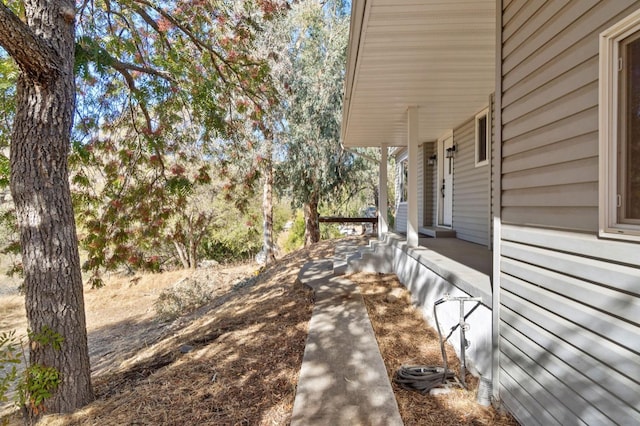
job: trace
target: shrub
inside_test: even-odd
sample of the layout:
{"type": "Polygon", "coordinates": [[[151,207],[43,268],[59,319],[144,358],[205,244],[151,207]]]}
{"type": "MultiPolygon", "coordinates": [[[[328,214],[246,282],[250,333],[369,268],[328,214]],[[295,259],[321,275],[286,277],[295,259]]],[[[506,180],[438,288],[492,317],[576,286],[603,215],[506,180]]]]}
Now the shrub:
{"type": "Polygon", "coordinates": [[[200,307],[205,305],[212,300],[210,290],[197,280],[185,278],[177,283],[172,287],[161,292],[154,304],[154,306],[159,317],[164,320],[172,320],[180,316],[193,311],[200,307]]]}
{"type": "Polygon", "coordinates": [[[287,239],[284,243],[284,252],[290,252],[296,250],[302,247],[304,243],[305,227],[304,215],[301,211],[297,211],[293,224],[289,231],[287,239]]]}

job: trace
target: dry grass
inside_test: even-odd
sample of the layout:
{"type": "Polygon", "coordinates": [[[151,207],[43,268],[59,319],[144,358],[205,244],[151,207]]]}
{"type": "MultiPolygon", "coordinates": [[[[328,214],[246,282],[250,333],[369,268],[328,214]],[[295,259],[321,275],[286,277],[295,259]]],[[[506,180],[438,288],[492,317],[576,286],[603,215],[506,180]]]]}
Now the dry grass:
{"type": "MultiPolygon", "coordinates": [[[[97,398],[95,402],[71,415],[46,417],[41,424],[58,425],[184,425],[188,424],[211,425],[283,425],[289,422],[312,307],[310,290],[296,282],[298,271],[308,260],[330,257],[333,252],[333,242],[323,242],[311,248],[291,254],[263,272],[256,280],[242,282],[246,285],[237,285],[239,279],[251,273],[251,268],[241,270],[195,271],[212,284],[212,303],[171,323],[160,322],[153,306],[158,294],[194,272],[188,271],[113,280],[103,289],[86,291],[85,297],[94,387],[97,398]]],[[[19,418],[11,421],[20,425],[19,418]]]]}
{"type": "MultiPolygon", "coordinates": [[[[289,424],[312,306],[312,294],[296,280],[299,270],[308,260],[332,257],[335,241],[326,241],[307,249],[289,254],[252,280],[238,281],[252,275],[252,267],[175,272],[131,278],[114,279],[103,289],[85,291],[93,380],[97,398],[95,402],[71,415],[46,417],[41,424],[50,425],[283,425],[289,424]],[[207,283],[211,292],[211,303],[172,322],[159,321],[153,305],[160,294],[186,278],[207,283]]],[[[361,286],[389,375],[402,364],[441,365],[437,335],[429,328],[411,305],[407,294],[394,276],[358,274],[350,277],[361,286]]],[[[428,397],[393,386],[406,425],[453,424],[483,424],[516,425],[513,420],[475,404],[475,392],[459,390],[448,396],[428,397]]],[[[17,302],[12,298],[12,304],[0,307],[15,316],[17,302]]],[[[18,317],[2,322],[2,328],[21,322],[18,317]]],[[[449,365],[458,366],[451,350],[449,365]]]]}
{"type": "MultiPolygon", "coordinates": [[[[403,365],[419,365],[442,366],[442,357],[437,332],[426,324],[419,311],[412,306],[409,294],[394,275],[368,274],[354,274],[348,278],[359,284],[387,370],[388,376],[392,378],[396,370],[403,365]]],[[[480,406],[476,402],[478,379],[468,374],[466,380],[469,390],[456,387],[450,393],[436,396],[424,395],[414,391],[405,390],[393,382],[393,387],[403,421],[407,425],[517,425],[516,421],[510,416],[496,412],[493,408],[480,406]]],[[[447,359],[449,368],[458,373],[460,364],[451,346],[447,345],[447,359]]]]}

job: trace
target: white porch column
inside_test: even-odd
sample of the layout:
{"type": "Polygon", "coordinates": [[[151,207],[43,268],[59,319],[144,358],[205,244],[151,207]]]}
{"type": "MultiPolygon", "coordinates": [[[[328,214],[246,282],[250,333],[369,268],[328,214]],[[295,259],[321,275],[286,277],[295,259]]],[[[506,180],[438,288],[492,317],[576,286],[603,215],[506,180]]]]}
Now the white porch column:
{"type": "Polygon", "coordinates": [[[418,179],[418,106],[408,107],[407,114],[408,129],[407,134],[408,138],[407,142],[408,148],[408,175],[407,224],[407,245],[413,247],[417,247],[419,242],[418,237],[418,207],[417,203],[418,179]]]}
{"type": "Polygon", "coordinates": [[[383,144],[381,147],[381,154],[379,170],[378,218],[378,237],[381,238],[388,230],[387,204],[388,202],[388,181],[387,183],[388,175],[387,169],[388,157],[388,146],[383,144]]]}

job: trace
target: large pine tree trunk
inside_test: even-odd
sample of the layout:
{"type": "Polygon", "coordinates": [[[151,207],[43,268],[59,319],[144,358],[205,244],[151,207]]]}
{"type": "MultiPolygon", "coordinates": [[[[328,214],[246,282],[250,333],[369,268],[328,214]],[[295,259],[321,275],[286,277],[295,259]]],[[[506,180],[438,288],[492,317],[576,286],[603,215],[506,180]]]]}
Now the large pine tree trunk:
{"type": "Polygon", "coordinates": [[[318,210],[319,196],[315,193],[313,193],[304,205],[305,233],[305,247],[320,241],[319,219],[318,210]]]}
{"type": "MultiPolygon", "coordinates": [[[[73,2],[51,2],[31,0],[24,3],[27,23],[33,32],[17,27],[12,36],[18,38],[37,35],[33,42],[23,40],[26,47],[37,49],[32,54],[18,49],[1,33],[2,43],[19,64],[22,72],[18,82],[15,120],[11,148],[11,191],[15,204],[21,242],[28,325],[35,334],[48,328],[61,335],[64,341],[60,350],[34,342],[30,343],[30,363],[54,367],[61,373],[62,382],[51,399],[44,401],[47,413],[71,412],[93,400],[90,376],[82,282],[75,223],[69,187],[67,159],[75,100],[73,2]]],[[[16,25],[14,21],[3,24],[8,15],[5,8],[2,12],[3,25],[16,25]]]]}

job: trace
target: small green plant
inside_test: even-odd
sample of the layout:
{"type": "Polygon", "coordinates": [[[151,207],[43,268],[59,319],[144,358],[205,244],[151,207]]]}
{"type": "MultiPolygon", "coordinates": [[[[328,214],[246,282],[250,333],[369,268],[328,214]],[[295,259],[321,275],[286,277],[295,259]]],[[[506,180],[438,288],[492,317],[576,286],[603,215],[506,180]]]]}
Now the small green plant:
{"type": "MultiPolygon", "coordinates": [[[[37,363],[33,363],[27,367],[17,386],[18,394],[18,401],[21,407],[30,411],[33,415],[37,416],[44,411],[44,404],[45,400],[51,397],[62,381],[61,373],[54,367],[47,366],[37,363]]],[[[50,346],[56,351],[60,350],[65,338],[46,325],[38,332],[28,331],[29,338],[33,347],[39,345],[43,347],[50,346]]]]}
{"type": "Polygon", "coordinates": [[[60,350],[64,339],[61,335],[45,325],[39,333],[35,333],[29,330],[28,335],[31,341],[41,345],[42,346],[46,346],[51,345],[54,350],[60,350]]]}
{"type": "Polygon", "coordinates": [[[18,366],[21,361],[21,353],[22,353],[20,340],[16,338],[15,331],[0,333],[0,402],[7,402],[9,398],[8,393],[12,386],[12,384],[16,382],[18,375],[18,366]]]}
{"type": "MultiPolygon", "coordinates": [[[[55,368],[36,363],[29,366],[21,373],[18,367],[23,360],[27,364],[23,341],[15,336],[15,331],[0,333],[0,402],[5,402],[9,400],[9,392],[13,387],[17,391],[15,401],[23,410],[27,410],[37,416],[44,411],[44,402],[51,397],[62,381],[61,373],[55,368]]],[[[55,350],[60,350],[64,339],[61,335],[45,325],[39,333],[29,331],[28,336],[33,345],[50,346],[55,350]]],[[[3,420],[3,426],[6,424],[7,420],[3,420]]]]}
{"type": "Polygon", "coordinates": [[[61,373],[54,367],[48,367],[38,364],[34,364],[26,369],[23,380],[18,384],[18,391],[21,405],[29,408],[36,416],[43,412],[45,399],[50,398],[61,382],[61,373]]]}

